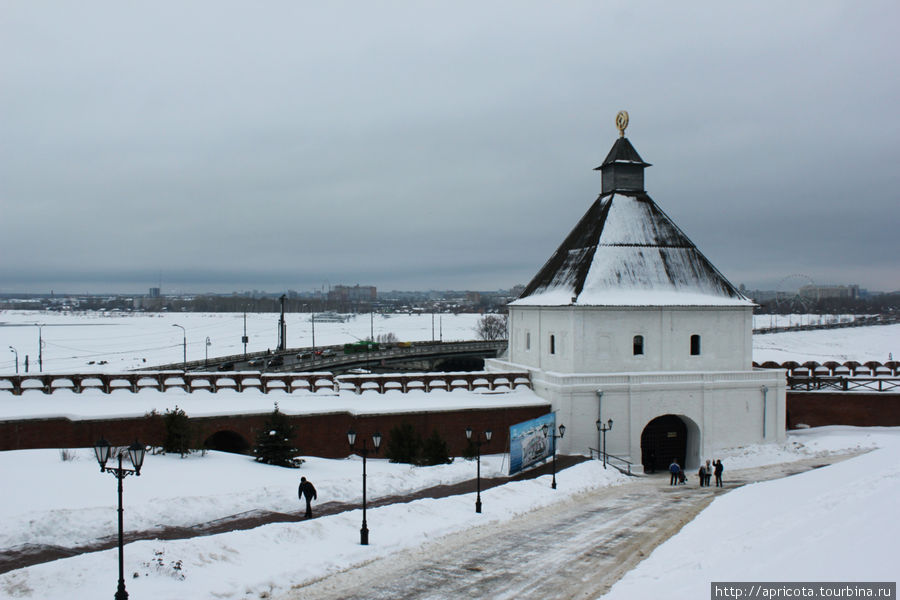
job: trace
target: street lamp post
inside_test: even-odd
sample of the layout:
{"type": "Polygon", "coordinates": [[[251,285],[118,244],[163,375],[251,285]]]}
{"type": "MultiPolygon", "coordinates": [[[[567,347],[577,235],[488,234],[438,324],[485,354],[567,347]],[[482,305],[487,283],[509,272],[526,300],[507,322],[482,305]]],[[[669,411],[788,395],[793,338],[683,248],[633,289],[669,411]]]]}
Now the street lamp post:
{"type": "Polygon", "coordinates": [[[124,575],[123,548],[123,479],[132,473],[139,477],[145,454],[145,447],[137,441],[127,448],[127,453],[134,469],[123,468],[123,459],[126,453],[125,448],[117,448],[115,452],[118,460],[118,467],[107,467],[106,465],[111,453],[111,448],[108,442],[102,438],[95,445],[95,453],[102,472],[111,473],[118,481],[118,544],[119,552],[118,563],[119,577],[115,600],[127,600],[128,594],[125,588],[124,575]]]}
{"type": "Polygon", "coordinates": [[[173,324],[173,326],[177,327],[182,329],[183,333],[183,371],[187,371],[186,360],[186,331],[184,327],[177,324],[173,324]]]}
{"type": "Polygon", "coordinates": [[[43,346],[42,341],[42,324],[35,323],[39,330],[39,372],[42,372],[42,350],[43,346]]]}
{"type": "MultiPolygon", "coordinates": [[[[476,513],[482,513],[482,504],[480,496],[480,450],[482,443],[481,438],[481,434],[477,434],[474,443],[476,448],[477,466],[477,476],[476,480],[477,490],[475,509],[476,513]]],[[[484,433],[485,440],[484,444],[490,442],[492,435],[492,431],[487,429],[484,433]]],[[[472,441],[472,431],[471,427],[467,427],[465,431],[467,440],[472,441]]]]}
{"type": "Polygon", "coordinates": [[[208,336],[206,337],[205,346],[205,367],[208,367],[208,351],[209,347],[211,344],[210,337],[208,336]]]}
{"type": "Polygon", "coordinates": [[[542,428],[543,434],[545,438],[551,438],[553,441],[552,480],[551,488],[556,490],[557,486],[555,477],[556,473],[556,439],[563,439],[566,428],[562,423],[559,427],[559,436],[550,430],[549,425],[545,423],[542,428]]]}
{"type": "MultiPolygon", "coordinates": [[[[360,532],[360,545],[368,545],[368,539],[369,531],[367,526],[366,515],[366,459],[370,451],[366,445],[366,440],[362,438],[362,449],[357,449],[354,447],[357,436],[356,432],[351,429],[347,432],[348,440],[351,450],[357,452],[362,456],[363,460],[362,489],[362,526],[360,532]]],[[[381,433],[377,432],[372,436],[372,439],[374,448],[373,453],[377,454],[381,443],[382,437],[381,433]]]]}
{"type": "Polygon", "coordinates": [[[15,371],[17,375],[19,373],[18,360],[18,354],[16,349],[10,345],[9,348],[15,355],[15,371]]]}
{"type": "Polygon", "coordinates": [[[247,323],[246,318],[247,314],[246,312],[246,307],[243,314],[243,334],[241,340],[243,346],[243,350],[244,360],[248,359],[247,358],[247,346],[249,339],[247,335],[247,326],[246,328],[247,323]]]}
{"type": "Polygon", "coordinates": [[[603,466],[606,470],[607,459],[606,448],[606,433],[612,429],[613,423],[612,418],[608,419],[607,423],[602,423],[599,417],[596,423],[597,429],[602,435],[602,452],[603,466]]]}

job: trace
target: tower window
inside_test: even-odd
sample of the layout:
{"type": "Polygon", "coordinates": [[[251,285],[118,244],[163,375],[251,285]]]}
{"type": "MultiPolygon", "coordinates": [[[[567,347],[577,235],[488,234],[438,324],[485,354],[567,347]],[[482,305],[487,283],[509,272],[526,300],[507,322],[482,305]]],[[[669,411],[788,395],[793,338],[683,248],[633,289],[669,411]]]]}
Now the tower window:
{"type": "Polygon", "coordinates": [[[644,355],[644,338],[640,335],[636,335],[633,339],[633,355],[644,355]]]}
{"type": "Polygon", "coordinates": [[[549,353],[551,354],[555,354],[555,349],[556,351],[555,344],[555,335],[551,334],[549,340],[550,344],[550,348],[549,353]]]}
{"type": "Polygon", "coordinates": [[[525,341],[525,348],[526,350],[530,350],[530,332],[526,332],[525,341]]]}
{"type": "Polygon", "coordinates": [[[694,356],[700,355],[701,352],[700,335],[696,334],[692,334],[690,340],[690,354],[694,356]]]}

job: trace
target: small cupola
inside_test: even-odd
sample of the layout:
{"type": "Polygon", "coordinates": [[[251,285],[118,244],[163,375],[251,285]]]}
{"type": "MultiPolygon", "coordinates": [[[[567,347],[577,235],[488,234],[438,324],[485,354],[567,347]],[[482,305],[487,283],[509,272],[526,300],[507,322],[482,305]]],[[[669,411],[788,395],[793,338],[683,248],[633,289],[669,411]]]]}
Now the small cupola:
{"type": "Polygon", "coordinates": [[[616,117],[616,125],[619,132],[619,136],[603,163],[594,170],[600,170],[602,175],[601,193],[604,194],[617,191],[622,192],[644,192],[644,169],[651,165],[643,161],[633,146],[624,135],[625,129],[628,124],[628,112],[620,111],[616,117]]]}

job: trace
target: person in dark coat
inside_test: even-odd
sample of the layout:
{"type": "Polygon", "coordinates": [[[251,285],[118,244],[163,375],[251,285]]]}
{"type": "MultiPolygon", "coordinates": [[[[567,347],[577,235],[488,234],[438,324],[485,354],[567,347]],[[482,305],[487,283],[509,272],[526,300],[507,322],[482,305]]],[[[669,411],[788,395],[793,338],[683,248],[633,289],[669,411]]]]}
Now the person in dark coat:
{"type": "Polygon", "coordinates": [[[670,464],[669,469],[671,475],[670,480],[670,485],[677,485],[679,473],[681,469],[679,463],[678,465],[677,459],[673,459],[673,462],[670,464]]]}
{"type": "Polygon", "coordinates": [[[308,481],[305,477],[301,477],[301,482],[298,491],[298,495],[301,500],[305,498],[306,504],[306,509],[305,518],[312,518],[311,500],[317,499],[317,493],[315,488],[312,483],[308,481]]]}
{"type": "Polygon", "coordinates": [[[723,487],[722,475],[724,468],[720,458],[715,461],[714,471],[715,479],[715,483],[716,487],[723,487]]]}
{"type": "Polygon", "coordinates": [[[698,470],[699,487],[704,487],[706,484],[707,468],[702,462],[698,470]]]}

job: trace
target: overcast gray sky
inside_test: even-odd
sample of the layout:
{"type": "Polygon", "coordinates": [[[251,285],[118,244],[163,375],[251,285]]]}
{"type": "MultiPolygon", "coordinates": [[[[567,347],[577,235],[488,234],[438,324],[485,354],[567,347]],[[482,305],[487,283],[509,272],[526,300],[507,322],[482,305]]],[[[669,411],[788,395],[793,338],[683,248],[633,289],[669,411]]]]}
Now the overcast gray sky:
{"type": "Polygon", "coordinates": [[[900,290],[898,194],[900,166],[900,4],[896,0],[856,2],[446,2],[227,1],[97,2],[1,0],[0,19],[0,291],[144,291],[162,278],[163,292],[310,289],[330,283],[377,285],[379,289],[500,289],[529,282],[600,192],[599,166],[615,139],[614,114],[624,108],[632,116],[627,136],[647,163],[646,184],[650,194],[732,283],[773,289],[787,276],[800,273],[819,283],[856,283],[873,290],[900,290]]]}

